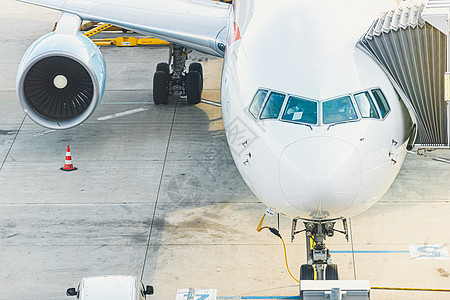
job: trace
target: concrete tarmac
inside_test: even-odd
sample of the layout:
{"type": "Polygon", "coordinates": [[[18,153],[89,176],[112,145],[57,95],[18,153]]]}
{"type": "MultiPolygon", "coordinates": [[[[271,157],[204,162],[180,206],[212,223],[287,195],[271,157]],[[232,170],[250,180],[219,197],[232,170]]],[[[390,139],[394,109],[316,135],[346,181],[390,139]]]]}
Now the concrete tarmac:
{"type": "MultiPolygon", "coordinates": [[[[15,77],[21,57],[32,42],[52,29],[59,16],[58,12],[9,0],[3,0],[0,12],[0,25],[5,31],[0,51],[0,299],[65,299],[66,288],[75,287],[83,276],[114,274],[134,274],[155,287],[154,300],[174,299],[178,288],[216,288],[220,299],[284,296],[298,296],[298,285],[287,273],[280,240],[268,232],[257,233],[255,228],[265,208],[245,185],[234,164],[225,138],[220,107],[206,102],[191,107],[182,99],[172,98],[167,106],[156,106],[152,101],[152,76],[158,62],[168,60],[168,47],[102,48],[108,71],[106,91],[102,103],[92,117],[82,125],[65,131],[54,131],[38,126],[24,115],[15,96],[15,77]],[[71,146],[73,162],[79,170],[67,173],[58,169],[63,166],[67,144],[71,146]],[[131,115],[105,120],[97,119],[135,109],[141,110],[131,115]]],[[[350,220],[350,242],[339,234],[327,241],[335,263],[339,265],[341,279],[369,279],[372,286],[391,287],[450,288],[450,259],[445,250],[450,243],[450,164],[433,159],[440,157],[450,159],[450,151],[434,151],[422,157],[409,153],[397,179],[384,197],[372,208],[350,220]]],[[[219,102],[221,60],[194,52],[190,57],[203,63],[205,75],[204,100],[219,102]]],[[[298,276],[300,265],[305,262],[304,236],[299,235],[293,243],[289,243],[290,219],[281,216],[280,223],[281,232],[287,243],[289,264],[294,275],[298,276]]],[[[450,293],[435,292],[371,290],[372,299],[450,299],[450,293]]],[[[276,226],[276,218],[270,218],[267,225],[276,226]]]]}

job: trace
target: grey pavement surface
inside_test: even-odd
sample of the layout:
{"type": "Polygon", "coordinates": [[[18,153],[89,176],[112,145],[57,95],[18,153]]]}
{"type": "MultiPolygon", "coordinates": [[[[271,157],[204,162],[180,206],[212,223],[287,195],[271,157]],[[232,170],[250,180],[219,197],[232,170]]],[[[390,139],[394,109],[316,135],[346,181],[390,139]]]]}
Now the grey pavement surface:
{"type": "MultiPolygon", "coordinates": [[[[220,107],[202,103],[195,106],[187,105],[184,100],[173,98],[167,106],[155,106],[151,100],[152,76],[157,63],[168,58],[168,49],[164,47],[102,48],[108,70],[107,89],[101,105],[91,118],[81,126],[65,131],[53,131],[40,127],[25,117],[15,96],[15,76],[20,59],[27,48],[35,39],[51,30],[59,14],[53,11],[9,0],[3,0],[0,12],[0,26],[8,33],[0,48],[0,299],[66,299],[65,290],[76,285],[82,276],[113,274],[130,274],[142,277],[144,283],[154,285],[156,293],[150,299],[161,300],[174,299],[178,288],[217,288],[219,297],[258,296],[296,296],[299,288],[286,271],[281,242],[268,232],[256,233],[255,228],[265,208],[244,184],[232,160],[224,134],[220,107]],[[78,171],[67,173],[58,170],[64,163],[66,144],[71,146],[73,162],[78,171]],[[102,121],[98,118],[138,108],[145,110],[129,116],[102,121]]],[[[450,164],[433,160],[437,157],[450,158],[449,151],[436,151],[423,156],[408,154],[398,177],[386,195],[372,208],[351,220],[351,241],[347,243],[341,234],[327,241],[342,279],[367,279],[375,286],[438,288],[450,288],[450,260],[443,256],[436,260],[413,260],[408,252],[410,244],[450,244],[450,164]]],[[[219,102],[221,60],[209,57],[203,64],[205,72],[204,99],[219,102]]],[[[387,291],[373,290],[372,299],[449,299],[450,293],[387,291]]],[[[300,235],[292,244],[287,241],[289,264],[295,276],[305,259],[304,238],[300,235]]],[[[288,240],[290,232],[290,220],[281,216],[281,233],[288,240]]],[[[195,53],[191,56],[197,60],[205,60],[202,54],[195,53]]],[[[271,218],[266,223],[276,227],[276,218],[271,218]]]]}

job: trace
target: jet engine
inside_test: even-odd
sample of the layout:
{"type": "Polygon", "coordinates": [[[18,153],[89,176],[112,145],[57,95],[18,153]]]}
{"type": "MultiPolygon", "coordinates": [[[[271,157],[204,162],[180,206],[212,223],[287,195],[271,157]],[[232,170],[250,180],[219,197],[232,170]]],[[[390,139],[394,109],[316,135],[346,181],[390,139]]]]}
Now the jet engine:
{"type": "Polygon", "coordinates": [[[103,94],[106,78],[106,66],[102,55],[98,47],[88,38],[81,33],[77,31],[73,34],[64,34],[53,32],[42,37],[33,43],[23,57],[17,74],[16,89],[20,103],[25,113],[37,124],[53,129],[66,129],[79,125],[91,116],[100,102],[103,94]]]}

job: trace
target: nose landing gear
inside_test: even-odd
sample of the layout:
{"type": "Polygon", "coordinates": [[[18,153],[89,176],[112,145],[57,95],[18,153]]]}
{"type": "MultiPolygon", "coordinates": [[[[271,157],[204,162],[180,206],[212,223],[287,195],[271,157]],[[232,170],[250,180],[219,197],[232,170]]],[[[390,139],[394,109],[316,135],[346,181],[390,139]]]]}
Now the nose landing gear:
{"type": "Polygon", "coordinates": [[[296,218],[292,222],[291,241],[293,241],[297,233],[305,232],[306,240],[307,264],[302,265],[300,269],[300,280],[339,280],[337,264],[332,264],[331,257],[329,251],[325,245],[326,236],[331,237],[337,232],[344,234],[348,242],[348,228],[346,219],[341,219],[343,223],[344,231],[338,230],[334,228],[337,220],[320,221],[300,219],[296,218]],[[306,228],[297,232],[297,224],[298,220],[302,220],[306,228]]]}
{"type": "Polygon", "coordinates": [[[186,72],[186,61],[189,53],[188,49],[172,43],[170,50],[170,55],[169,64],[164,62],[157,65],[157,69],[153,79],[153,98],[155,104],[168,104],[168,97],[177,93],[182,97],[186,97],[189,104],[196,104],[200,102],[203,88],[203,74],[202,65],[198,63],[191,63],[189,67],[189,72],[186,72]],[[172,71],[170,74],[170,64],[172,61],[172,71]]]}

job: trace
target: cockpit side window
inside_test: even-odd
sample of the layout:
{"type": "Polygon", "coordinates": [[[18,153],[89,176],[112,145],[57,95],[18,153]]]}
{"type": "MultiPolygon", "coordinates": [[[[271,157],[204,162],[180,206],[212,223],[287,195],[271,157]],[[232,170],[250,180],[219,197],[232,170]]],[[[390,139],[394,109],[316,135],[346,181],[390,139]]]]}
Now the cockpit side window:
{"type": "Polygon", "coordinates": [[[290,96],[282,117],[282,120],[285,120],[305,123],[310,124],[317,124],[317,102],[312,101],[296,97],[290,96]]]}
{"type": "Polygon", "coordinates": [[[349,96],[345,96],[339,98],[323,102],[323,124],[327,124],[339,122],[343,122],[358,119],[355,109],[349,96]]]}
{"type": "Polygon", "coordinates": [[[285,97],[285,95],[279,93],[273,92],[272,91],[265,105],[261,114],[261,119],[277,119],[281,109],[282,108],[285,97]]]}
{"type": "Polygon", "coordinates": [[[369,92],[363,92],[354,95],[356,103],[360,111],[362,118],[379,118],[379,115],[376,107],[371,97],[369,92]]]}
{"type": "Polygon", "coordinates": [[[383,119],[390,110],[390,107],[383,93],[380,89],[373,89],[372,92],[376,102],[377,103],[381,113],[383,119]]]}
{"type": "Polygon", "coordinates": [[[250,103],[249,112],[256,118],[258,118],[259,113],[263,103],[265,99],[268,92],[267,90],[258,90],[252,101],[251,105],[250,103]]]}

